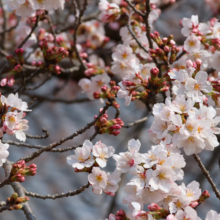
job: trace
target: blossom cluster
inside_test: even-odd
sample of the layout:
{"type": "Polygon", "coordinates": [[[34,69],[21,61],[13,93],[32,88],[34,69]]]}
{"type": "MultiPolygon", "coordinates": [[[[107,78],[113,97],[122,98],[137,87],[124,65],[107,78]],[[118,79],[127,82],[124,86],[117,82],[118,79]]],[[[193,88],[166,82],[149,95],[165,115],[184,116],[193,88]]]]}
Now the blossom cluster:
{"type": "Polygon", "coordinates": [[[103,192],[109,195],[114,196],[114,195],[118,188],[118,184],[121,179],[120,176],[121,173],[117,170],[112,173],[107,173],[99,168],[99,167],[103,168],[106,167],[108,159],[114,155],[115,149],[111,146],[107,146],[100,141],[93,145],[89,140],[85,140],[81,148],[77,148],[75,151],[75,155],[70,155],[72,156],[67,157],[67,163],[71,165],[78,172],[92,172],[88,176],[89,183],[93,186],[93,192],[96,194],[101,194],[103,190],[103,192]],[[90,157],[92,152],[93,158],[90,157]]]}

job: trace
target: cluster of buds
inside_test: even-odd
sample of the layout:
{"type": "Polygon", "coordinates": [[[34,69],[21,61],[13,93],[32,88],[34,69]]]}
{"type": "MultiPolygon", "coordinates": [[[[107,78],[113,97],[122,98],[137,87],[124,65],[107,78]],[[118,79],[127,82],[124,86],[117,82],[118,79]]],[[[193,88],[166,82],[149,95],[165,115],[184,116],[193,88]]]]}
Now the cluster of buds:
{"type": "MultiPolygon", "coordinates": [[[[165,218],[169,216],[170,212],[167,210],[163,208],[158,206],[156,203],[153,203],[149,205],[148,208],[150,212],[146,212],[152,215],[154,219],[164,219],[164,218],[168,219],[169,218],[165,218]]],[[[202,203],[207,199],[211,196],[210,195],[208,191],[204,191],[198,200],[194,201],[191,202],[190,206],[194,209],[198,208],[196,207],[198,206],[202,203]]]]}
{"type": "Polygon", "coordinates": [[[29,201],[29,198],[25,196],[26,197],[18,197],[18,194],[16,193],[14,193],[11,197],[6,200],[6,202],[5,209],[10,211],[13,210],[21,210],[23,207],[23,203],[27,203],[25,202],[29,201]]]}
{"type": "Polygon", "coordinates": [[[9,86],[13,86],[15,79],[14,81],[14,77],[15,76],[11,75],[9,76],[8,76],[2,79],[0,83],[0,84],[2,87],[8,85],[9,86]]]}
{"type": "Polygon", "coordinates": [[[57,65],[50,64],[48,67],[49,70],[56,73],[57,74],[61,74],[61,67],[57,65]]]}
{"type": "Polygon", "coordinates": [[[69,53],[65,48],[61,47],[57,48],[59,47],[54,46],[51,48],[49,48],[48,44],[46,39],[45,38],[41,41],[40,41],[39,45],[43,53],[44,59],[49,63],[54,64],[58,63],[63,59],[66,57],[68,57],[69,53]]]}
{"type": "Polygon", "coordinates": [[[24,49],[20,48],[15,50],[15,55],[17,56],[12,55],[8,55],[7,58],[7,60],[15,67],[10,71],[8,76],[2,79],[0,85],[3,86],[7,86],[5,85],[12,86],[13,86],[15,80],[14,79],[14,75],[22,72],[23,70],[24,58],[23,53],[24,55],[24,49]]]}
{"type": "Polygon", "coordinates": [[[160,78],[158,77],[159,73],[159,69],[156,67],[155,67],[150,70],[151,75],[148,80],[148,86],[146,86],[146,88],[149,94],[152,92],[155,92],[153,93],[158,94],[160,92],[165,92],[169,90],[169,85],[168,87],[167,82],[166,75],[164,75],[164,76],[160,78]]]}
{"type": "Polygon", "coordinates": [[[152,215],[154,219],[163,219],[165,218],[170,214],[169,211],[163,208],[158,206],[156,203],[153,203],[149,205],[148,208],[150,210],[149,214],[151,214],[152,215]]]}
{"type": "MultiPolygon", "coordinates": [[[[116,118],[111,120],[108,120],[108,115],[106,113],[96,122],[95,126],[98,130],[100,134],[108,133],[108,134],[117,136],[118,135],[120,134],[120,130],[124,124],[124,123],[120,118],[116,118]]],[[[100,112],[102,110],[101,108],[100,112]]],[[[95,117],[97,117],[96,115],[95,117]]]]}
{"type": "Polygon", "coordinates": [[[86,64],[88,68],[88,69],[84,71],[84,74],[87,76],[92,76],[105,73],[105,70],[101,68],[100,68],[95,65],[91,63],[86,63],[86,64]]]}
{"type": "MultiPolygon", "coordinates": [[[[115,98],[118,91],[119,91],[120,87],[118,86],[116,86],[116,82],[115,81],[111,81],[110,84],[110,88],[108,88],[105,84],[101,89],[102,93],[98,92],[94,92],[93,95],[95,99],[101,99],[99,98],[107,99],[111,100],[115,98]]],[[[117,109],[121,106],[116,102],[113,102],[112,105],[112,106],[117,109]]]]}
{"type": "Polygon", "coordinates": [[[17,49],[15,51],[15,55],[17,56],[12,55],[8,55],[7,58],[7,59],[10,63],[11,64],[15,66],[19,65],[17,64],[23,65],[24,63],[24,59],[23,55],[24,53],[24,49],[22,48],[17,49]]]}
{"type": "Polygon", "coordinates": [[[127,216],[124,210],[120,209],[122,210],[117,211],[116,215],[112,214],[109,215],[109,220],[113,219],[116,220],[130,220],[127,216]]]}
{"type": "Polygon", "coordinates": [[[168,56],[169,58],[169,63],[172,64],[176,59],[177,55],[179,51],[179,48],[174,45],[177,43],[175,43],[173,35],[171,35],[167,38],[168,37],[163,37],[165,38],[161,39],[159,33],[156,31],[150,35],[154,42],[157,44],[158,48],[154,49],[150,49],[150,53],[153,58],[158,58],[163,61],[166,62],[168,62],[168,56]],[[170,56],[167,55],[170,53],[170,56]]]}
{"type": "Polygon", "coordinates": [[[23,159],[22,161],[18,161],[17,163],[12,166],[11,173],[11,182],[16,182],[14,181],[20,182],[24,182],[25,180],[25,176],[33,176],[35,175],[37,170],[37,166],[34,164],[29,165],[31,166],[26,166],[25,162],[23,159]]]}
{"type": "Polygon", "coordinates": [[[39,61],[35,62],[37,61],[32,61],[31,65],[36,67],[39,68],[44,68],[45,66],[45,64],[41,61],[39,61]]]}

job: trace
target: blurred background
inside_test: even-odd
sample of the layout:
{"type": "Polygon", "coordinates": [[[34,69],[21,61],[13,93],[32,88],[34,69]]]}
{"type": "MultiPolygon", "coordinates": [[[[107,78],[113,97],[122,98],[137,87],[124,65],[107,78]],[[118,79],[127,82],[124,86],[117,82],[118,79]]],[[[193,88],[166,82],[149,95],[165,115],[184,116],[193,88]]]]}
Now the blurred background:
{"type": "MultiPolygon", "coordinates": [[[[93,194],[91,188],[87,189],[79,195],[71,197],[54,200],[44,200],[31,198],[29,203],[38,220],[70,220],[77,219],[84,220],[88,219],[93,220],[105,219],[109,214],[121,209],[127,210],[127,205],[123,205],[122,200],[125,195],[123,188],[126,183],[130,178],[128,174],[123,176],[118,192],[114,198],[103,194],[99,196],[93,194]]],[[[57,141],[61,138],[69,135],[80,128],[93,119],[103,105],[99,100],[81,103],[73,104],[47,102],[42,99],[32,106],[34,110],[26,115],[29,122],[29,128],[28,133],[34,135],[41,135],[42,127],[45,127],[49,131],[50,135],[47,139],[40,140],[28,139],[27,143],[38,145],[44,145],[57,141]]],[[[75,173],[73,168],[66,163],[66,157],[75,153],[73,151],[61,153],[46,152],[38,158],[33,161],[38,167],[37,174],[32,178],[28,176],[22,185],[29,191],[43,194],[54,194],[63,192],[74,191],[79,187],[87,183],[87,173],[75,173]]],[[[200,22],[204,22],[213,17],[213,10],[202,0],[180,0],[171,6],[164,9],[159,18],[154,24],[154,29],[158,31],[163,37],[173,33],[178,44],[183,43],[184,39],[180,32],[180,28],[179,21],[184,17],[189,17],[198,14],[200,22]]],[[[131,138],[140,139],[142,145],[141,152],[145,152],[150,149],[152,144],[148,137],[148,129],[152,122],[151,116],[148,121],[140,124],[129,129],[125,128],[121,130],[121,135],[115,137],[107,134],[103,135],[98,135],[93,142],[100,140],[109,146],[115,146],[116,153],[122,152],[127,150],[127,143],[131,138]]],[[[204,218],[208,210],[213,209],[219,212],[220,208],[219,201],[215,196],[206,180],[205,180],[192,156],[186,157],[187,165],[184,170],[185,172],[184,183],[187,184],[194,180],[199,181],[201,185],[202,191],[207,190],[211,193],[211,197],[197,209],[200,217],[204,218]]],[[[71,99],[85,96],[82,94],[77,94],[78,89],[77,82],[71,81],[67,83],[63,80],[58,78],[54,78],[35,91],[35,93],[43,96],[54,92],[54,86],[60,91],[55,93],[57,98],[71,99]]],[[[218,188],[220,188],[220,172],[218,163],[220,147],[217,147],[213,152],[203,151],[200,155],[202,160],[209,171],[218,188]]],[[[131,106],[125,107],[122,100],[119,102],[121,106],[121,119],[127,124],[143,117],[147,115],[144,105],[139,101],[132,102],[131,106]]],[[[23,147],[10,146],[10,153],[9,160],[14,161],[26,155],[30,154],[34,150],[23,147]]],[[[94,131],[92,128],[85,133],[62,145],[62,147],[67,147],[83,143],[83,141],[92,135],[94,131]]],[[[8,212],[1,213],[0,219],[12,220],[13,219],[20,220],[24,219],[24,215],[22,211],[8,212]]],[[[0,189],[0,201],[3,201],[13,193],[10,185],[0,189]]],[[[86,13],[90,13],[97,10],[98,1],[90,0],[86,13]]],[[[115,168],[114,159],[110,159],[108,165],[107,170],[112,172],[115,168]]],[[[4,174],[3,169],[0,169],[0,182],[4,180],[4,174]]],[[[111,37],[112,33],[106,25],[107,34],[111,37]]],[[[114,114],[113,110],[108,112],[110,116],[114,114]]],[[[12,136],[7,139],[15,140],[12,136]]],[[[26,99],[26,95],[21,98],[26,99]]]]}

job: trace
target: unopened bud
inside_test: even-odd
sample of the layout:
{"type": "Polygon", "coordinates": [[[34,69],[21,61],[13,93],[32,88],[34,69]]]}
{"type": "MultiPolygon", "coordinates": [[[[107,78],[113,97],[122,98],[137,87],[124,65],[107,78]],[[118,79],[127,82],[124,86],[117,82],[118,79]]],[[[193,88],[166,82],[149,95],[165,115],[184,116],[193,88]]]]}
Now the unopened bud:
{"type": "Polygon", "coordinates": [[[153,203],[149,205],[148,208],[150,211],[157,211],[161,210],[161,206],[160,208],[156,203],[153,203]]]}
{"type": "Polygon", "coordinates": [[[157,76],[159,73],[159,69],[156,67],[155,67],[150,70],[150,71],[153,76],[157,76]]]}

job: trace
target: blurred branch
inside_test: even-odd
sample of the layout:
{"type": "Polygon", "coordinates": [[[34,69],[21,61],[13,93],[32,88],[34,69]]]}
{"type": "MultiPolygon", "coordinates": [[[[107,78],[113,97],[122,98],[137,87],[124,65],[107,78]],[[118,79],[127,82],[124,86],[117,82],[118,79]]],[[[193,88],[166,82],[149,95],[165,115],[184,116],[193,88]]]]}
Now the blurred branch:
{"type": "Polygon", "coordinates": [[[129,128],[138,124],[146,121],[147,119],[148,121],[148,116],[147,116],[143,118],[135,121],[131,123],[130,123],[127,125],[122,126],[122,127],[127,128],[129,128]]]}
{"type": "Polygon", "coordinates": [[[28,196],[37,198],[42,199],[52,199],[54,200],[60,198],[66,197],[73,196],[77,195],[81,193],[87,188],[89,188],[90,185],[89,182],[87,184],[81,187],[74,191],[70,191],[66,193],[57,194],[53,195],[43,195],[31,192],[29,192],[25,190],[25,195],[28,196]]]}
{"type": "Polygon", "coordinates": [[[140,10],[136,9],[136,7],[129,1],[131,0],[124,0],[133,10],[133,11],[143,17],[145,16],[144,13],[143,14],[140,10]]]}
{"type": "Polygon", "coordinates": [[[27,41],[31,36],[33,32],[34,32],[38,25],[39,17],[40,16],[36,16],[36,20],[35,23],[32,28],[30,32],[26,37],[19,45],[17,48],[22,48],[22,47],[27,41]]]}
{"type": "Polygon", "coordinates": [[[5,35],[6,31],[5,33],[6,28],[6,24],[7,20],[5,10],[3,6],[3,2],[4,1],[0,0],[0,7],[2,10],[1,9],[3,21],[2,23],[2,27],[3,31],[1,35],[1,41],[0,46],[3,50],[5,46],[5,35]]]}

